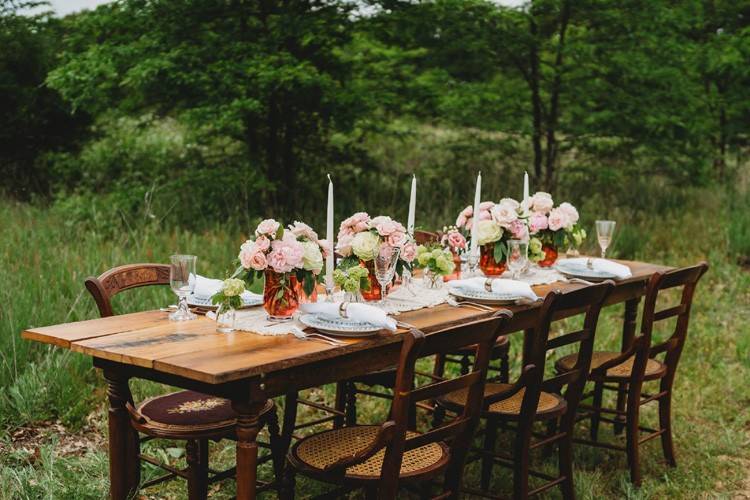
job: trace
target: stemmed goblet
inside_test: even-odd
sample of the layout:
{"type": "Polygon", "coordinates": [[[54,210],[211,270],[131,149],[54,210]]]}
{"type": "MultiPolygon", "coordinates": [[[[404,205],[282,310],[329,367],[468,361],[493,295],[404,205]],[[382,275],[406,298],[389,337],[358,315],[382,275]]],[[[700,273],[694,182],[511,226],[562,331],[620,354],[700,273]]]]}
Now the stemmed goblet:
{"type": "Polygon", "coordinates": [[[616,222],[609,220],[595,220],[598,242],[601,249],[601,258],[605,259],[606,251],[611,242],[615,228],[616,222]]]}
{"type": "Polygon", "coordinates": [[[528,265],[528,242],[516,239],[512,239],[507,242],[508,249],[507,262],[508,268],[511,272],[512,276],[514,280],[519,278],[521,272],[528,265]]]}
{"type": "Polygon", "coordinates": [[[192,293],[195,287],[196,277],[196,263],[197,257],[193,255],[178,255],[170,256],[170,287],[177,296],[179,300],[178,309],[169,316],[170,321],[183,321],[196,319],[197,316],[189,310],[187,302],[187,296],[192,293]]]}
{"type": "Polygon", "coordinates": [[[378,251],[374,264],[376,278],[381,287],[381,298],[380,302],[381,305],[385,303],[387,292],[387,285],[392,281],[395,274],[397,262],[400,254],[400,249],[386,244],[381,244],[378,251]]]}

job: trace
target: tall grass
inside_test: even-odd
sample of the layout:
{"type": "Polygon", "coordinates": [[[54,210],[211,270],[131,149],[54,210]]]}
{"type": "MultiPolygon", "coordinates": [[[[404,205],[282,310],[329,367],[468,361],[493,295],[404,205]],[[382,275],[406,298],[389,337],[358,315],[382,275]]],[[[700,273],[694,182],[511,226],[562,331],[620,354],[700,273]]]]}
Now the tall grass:
{"type": "MultiPolygon", "coordinates": [[[[732,225],[714,223],[718,219],[730,221],[738,214],[720,190],[686,190],[663,203],[657,216],[610,205],[608,216],[619,221],[612,255],[680,266],[708,259],[712,268],[699,286],[687,345],[677,377],[674,410],[674,419],[679,468],[670,470],[662,464],[657,443],[643,446],[645,484],[639,491],[632,488],[627,480],[624,455],[576,447],[576,485],[580,497],[687,498],[730,494],[739,490],[750,459],[749,440],[750,396],[750,273],[737,264],[736,236],[732,225]]],[[[105,433],[102,383],[87,357],[21,340],[18,332],[27,327],[97,317],[95,306],[83,289],[83,279],[114,265],[142,261],[164,261],[175,251],[199,254],[199,272],[219,276],[225,272],[243,238],[241,229],[219,227],[199,234],[142,222],[130,228],[80,231],[52,211],[0,201],[0,242],[0,442],[10,450],[10,432],[18,426],[57,419],[74,432],[93,418],[98,432],[105,433]]],[[[82,456],[60,456],[53,436],[44,443],[37,458],[18,450],[0,456],[0,498],[100,498],[106,496],[106,450],[96,449],[82,456]]],[[[168,290],[137,289],[122,295],[115,304],[120,312],[153,308],[174,301],[168,290]]],[[[619,347],[622,307],[613,307],[603,313],[597,335],[597,349],[619,347]]],[[[385,417],[383,404],[363,398],[360,415],[366,421],[385,417]]],[[[587,228],[601,211],[603,199],[579,203],[587,228]]],[[[172,482],[150,492],[160,498],[183,498],[182,483],[172,482]]],[[[151,450],[178,464],[183,457],[168,444],[153,442],[151,450]]],[[[218,444],[212,456],[218,463],[232,464],[232,444],[218,444]]],[[[134,384],[136,398],[165,390],[153,384],[134,384]]],[[[499,492],[508,492],[509,476],[497,470],[495,485],[499,492]]],[[[213,498],[226,498],[234,494],[232,484],[223,484],[212,492],[213,498]]],[[[297,489],[304,495],[321,489],[315,483],[300,481],[297,489]]],[[[643,411],[646,424],[653,424],[656,417],[652,410],[643,411]]],[[[331,399],[330,386],[311,396],[331,399]]],[[[596,245],[592,231],[586,251],[595,251],[596,245]]],[[[546,460],[541,466],[554,468],[555,460],[546,460]]],[[[470,479],[477,477],[473,466],[468,473],[470,479]]],[[[513,352],[518,353],[518,342],[513,342],[513,352]]]]}

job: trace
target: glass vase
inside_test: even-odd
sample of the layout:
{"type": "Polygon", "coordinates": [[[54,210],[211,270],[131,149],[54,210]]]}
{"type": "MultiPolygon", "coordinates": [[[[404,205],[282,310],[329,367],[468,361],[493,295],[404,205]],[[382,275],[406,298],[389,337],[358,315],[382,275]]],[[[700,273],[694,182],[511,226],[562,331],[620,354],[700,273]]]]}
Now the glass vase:
{"type": "Polygon", "coordinates": [[[368,274],[367,278],[369,283],[369,290],[361,290],[361,295],[365,301],[377,301],[381,299],[381,287],[375,276],[374,261],[366,261],[360,260],[360,265],[364,267],[368,270],[368,274]]]}
{"type": "Polygon", "coordinates": [[[423,287],[430,289],[439,289],[443,287],[443,275],[434,272],[428,268],[424,270],[423,277],[423,287]]]}
{"type": "Polygon", "coordinates": [[[558,257],[558,251],[554,246],[550,245],[543,245],[542,250],[545,256],[542,260],[536,263],[541,267],[550,267],[554,265],[558,257]]]}
{"type": "Polygon", "coordinates": [[[443,280],[446,282],[453,280],[460,279],[461,275],[461,265],[462,263],[460,255],[455,251],[451,250],[453,256],[454,268],[454,272],[448,275],[443,276],[443,280]]]}
{"type": "Polygon", "coordinates": [[[293,273],[278,273],[268,268],[265,272],[265,280],[263,297],[264,301],[264,308],[271,320],[289,320],[299,307],[299,299],[297,291],[298,283],[296,277],[293,273]]]}
{"type": "Polygon", "coordinates": [[[503,274],[506,269],[506,263],[504,260],[500,262],[496,262],[494,256],[494,251],[495,243],[489,243],[480,247],[480,258],[478,266],[486,276],[498,276],[503,274]]]}
{"type": "Polygon", "coordinates": [[[236,314],[236,310],[228,304],[220,304],[216,312],[216,330],[220,333],[231,333],[235,330],[236,314]]]}
{"type": "Polygon", "coordinates": [[[297,292],[298,300],[299,304],[312,303],[316,303],[318,299],[317,283],[309,295],[304,292],[304,286],[302,281],[297,281],[297,292]]]}
{"type": "Polygon", "coordinates": [[[354,303],[359,303],[364,302],[364,300],[362,295],[359,290],[356,292],[345,292],[344,295],[343,302],[354,303]]]}

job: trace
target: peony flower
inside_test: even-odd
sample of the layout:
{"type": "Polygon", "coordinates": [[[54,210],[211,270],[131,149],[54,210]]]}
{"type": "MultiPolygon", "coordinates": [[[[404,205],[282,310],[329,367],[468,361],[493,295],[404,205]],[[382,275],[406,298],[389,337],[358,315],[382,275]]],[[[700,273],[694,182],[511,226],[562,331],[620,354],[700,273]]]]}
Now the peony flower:
{"type": "Polygon", "coordinates": [[[251,268],[258,271],[262,271],[266,269],[268,265],[268,263],[265,252],[261,251],[256,247],[253,252],[249,254],[245,254],[241,253],[240,258],[243,266],[247,269],[251,268]]]}
{"type": "Polygon", "coordinates": [[[553,208],[554,204],[552,198],[550,194],[545,192],[536,192],[531,198],[530,203],[530,207],[533,212],[537,212],[547,214],[553,208]]]}
{"type": "MultiPolygon", "coordinates": [[[[460,212],[455,225],[459,228],[465,227],[467,223],[471,218],[473,214],[473,207],[470,205],[464,209],[460,212]]],[[[465,229],[469,229],[468,227],[465,229]]]]}
{"type": "Polygon", "coordinates": [[[268,263],[276,272],[281,273],[291,272],[294,268],[303,268],[304,248],[300,242],[285,236],[285,238],[273,241],[271,247],[271,251],[267,257],[268,263]]]}
{"type": "Polygon", "coordinates": [[[320,247],[323,258],[327,258],[328,256],[331,243],[327,241],[329,240],[323,239],[321,239],[317,242],[320,247]]]}
{"type": "Polygon", "coordinates": [[[263,235],[268,235],[271,239],[275,239],[275,236],[280,226],[278,222],[272,219],[264,219],[258,226],[255,232],[257,236],[263,235]]]}
{"type": "Polygon", "coordinates": [[[367,230],[370,222],[370,218],[368,214],[364,212],[358,212],[343,221],[340,226],[339,235],[352,235],[367,230]]]}
{"type": "Polygon", "coordinates": [[[540,212],[532,213],[529,219],[529,229],[531,234],[535,234],[542,230],[548,229],[548,219],[546,215],[540,212]]]}
{"type": "Polygon", "coordinates": [[[352,253],[352,243],[354,236],[353,234],[349,234],[343,235],[339,234],[335,249],[341,256],[346,257],[350,256],[352,253]]]}
{"type": "Polygon", "coordinates": [[[383,216],[378,216],[370,222],[371,227],[375,228],[381,236],[385,237],[389,236],[398,230],[397,223],[389,217],[383,216]]]}
{"type": "Polygon", "coordinates": [[[323,257],[318,243],[314,241],[301,242],[303,249],[303,269],[311,271],[315,274],[319,274],[323,266],[323,257]]]}
{"type": "Polygon", "coordinates": [[[517,219],[511,223],[509,229],[514,239],[525,240],[527,239],[529,235],[527,227],[525,223],[520,219],[517,219]]]}
{"type": "Polygon", "coordinates": [[[405,232],[395,231],[389,235],[386,240],[389,245],[395,247],[401,247],[405,244],[407,240],[405,232]]]}
{"type": "Polygon", "coordinates": [[[510,203],[501,203],[494,206],[491,213],[493,219],[500,227],[508,229],[512,223],[518,219],[517,207],[510,203]]]}
{"type": "Polygon", "coordinates": [[[500,200],[499,204],[502,205],[506,205],[512,207],[515,211],[519,210],[521,206],[519,202],[514,199],[510,198],[504,198],[500,200]]]}
{"type": "Polygon", "coordinates": [[[308,225],[302,222],[296,221],[295,220],[294,224],[289,226],[289,229],[294,236],[298,239],[302,238],[310,241],[317,242],[318,240],[318,236],[316,232],[308,225]]]}
{"type": "Polygon", "coordinates": [[[555,231],[559,230],[563,228],[568,227],[569,223],[568,216],[566,212],[562,211],[558,208],[554,208],[550,213],[548,220],[548,225],[550,230],[555,231]]]}
{"type": "Polygon", "coordinates": [[[351,245],[353,253],[359,258],[365,261],[373,260],[376,257],[380,243],[380,239],[377,234],[370,231],[364,231],[356,234],[353,238],[351,245]]]}
{"type": "Polygon", "coordinates": [[[565,229],[569,229],[578,222],[579,218],[579,214],[576,208],[568,202],[563,202],[558,208],[558,210],[565,214],[568,221],[568,225],[566,225],[565,229]]]}
{"type": "Polygon", "coordinates": [[[477,227],[477,239],[479,245],[495,242],[501,239],[503,233],[503,229],[495,221],[490,220],[486,221],[479,221],[477,227]]]}
{"type": "Polygon", "coordinates": [[[404,244],[401,252],[400,258],[406,262],[411,263],[417,255],[417,245],[413,242],[409,242],[404,244]]]}
{"type": "Polygon", "coordinates": [[[465,238],[460,232],[456,231],[452,231],[447,234],[447,245],[454,250],[465,249],[467,243],[465,238]]]}
{"type": "Polygon", "coordinates": [[[256,248],[260,250],[261,251],[265,251],[269,249],[270,245],[270,241],[266,236],[262,235],[256,238],[255,243],[256,248]]]}
{"type": "Polygon", "coordinates": [[[223,281],[222,290],[223,294],[227,297],[232,297],[241,295],[245,290],[245,284],[243,280],[235,278],[229,278],[223,281]]]}

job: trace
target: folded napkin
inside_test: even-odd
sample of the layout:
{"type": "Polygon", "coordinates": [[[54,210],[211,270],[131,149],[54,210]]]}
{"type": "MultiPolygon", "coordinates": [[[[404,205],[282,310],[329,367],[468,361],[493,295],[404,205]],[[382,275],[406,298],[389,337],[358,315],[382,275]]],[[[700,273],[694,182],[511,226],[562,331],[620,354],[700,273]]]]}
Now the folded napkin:
{"type": "MultiPolygon", "coordinates": [[[[200,299],[209,299],[222,288],[223,280],[207,278],[196,274],[195,279],[195,285],[193,293],[194,296],[200,299]]],[[[256,298],[261,297],[260,295],[246,290],[241,296],[243,302],[248,302],[256,298]]]]}
{"type": "MultiPolygon", "coordinates": [[[[604,259],[598,258],[592,258],[591,260],[593,269],[597,271],[604,272],[614,275],[618,279],[626,279],[632,277],[632,272],[628,266],[604,259]]],[[[589,258],[574,258],[570,259],[566,259],[569,263],[586,267],[588,264],[589,258]]]]}
{"type": "MultiPolygon", "coordinates": [[[[506,279],[491,279],[491,288],[493,293],[504,294],[522,297],[529,300],[535,301],[540,298],[534,293],[529,284],[521,281],[506,279]]],[[[482,292],[486,291],[485,286],[488,278],[480,277],[471,278],[451,281],[449,285],[451,289],[482,292]]]]}
{"type": "MultiPolygon", "coordinates": [[[[346,314],[348,318],[354,321],[368,323],[392,331],[397,330],[397,324],[396,320],[390,317],[381,309],[369,305],[357,303],[348,303],[346,307],[346,314]]],[[[316,314],[322,316],[332,318],[341,318],[340,310],[341,302],[318,302],[316,303],[307,303],[300,305],[300,310],[304,313],[316,314]]]]}

